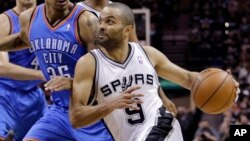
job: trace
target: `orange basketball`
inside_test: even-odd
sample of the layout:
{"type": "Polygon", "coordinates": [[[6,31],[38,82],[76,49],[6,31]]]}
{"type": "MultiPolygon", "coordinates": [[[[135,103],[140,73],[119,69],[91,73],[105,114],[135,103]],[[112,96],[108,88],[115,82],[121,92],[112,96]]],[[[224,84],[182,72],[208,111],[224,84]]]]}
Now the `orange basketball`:
{"type": "Polygon", "coordinates": [[[218,114],[224,112],[230,108],[233,104],[236,97],[236,88],[234,84],[233,77],[227,72],[223,70],[216,68],[208,68],[199,73],[199,74],[194,83],[191,89],[191,95],[194,102],[196,106],[204,112],[206,113],[213,114],[218,114]]]}

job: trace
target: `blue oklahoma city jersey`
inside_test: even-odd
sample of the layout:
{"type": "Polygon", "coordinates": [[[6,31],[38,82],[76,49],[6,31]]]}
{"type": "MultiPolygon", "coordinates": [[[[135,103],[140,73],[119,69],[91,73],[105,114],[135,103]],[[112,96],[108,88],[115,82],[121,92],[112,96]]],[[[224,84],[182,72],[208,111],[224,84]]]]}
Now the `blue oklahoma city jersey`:
{"type": "MultiPolygon", "coordinates": [[[[38,69],[38,64],[37,60],[35,56],[30,49],[24,49],[26,50],[17,51],[13,51],[8,53],[9,58],[9,62],[22,66],[26,68],[38,69]]],[[[10,88],[21,90],[29,90],[37,86],[41,81],[36,80],[20,81],[2,77],[0,77],[0,85],[2,86],[6,86],[10,88]]],[[[5,13],[8,17],[10,21],[11,25],[11,30],[10,34],[12,34],[16,33],[20,31],[19,17],[20,16],[11,9],[5,12],[5,13]]]]}
{"type": "MultiPolygon", "coordinates": [[[[63,76],[73,78],[75,66],[77,61],[80,57],[86,53],[86,48],[81,42],[78,35],[77,30],[77,19],[80,13],[82,13],[83,9],[82,7],[76,5],[70,13],[65,19],[54,26],[50,25],[49,21],[46,19],[45,12],[45,8],[44,4],[37,6],[37,7],[33,14],[30,26],[29,32],[29,39],[31,43],[32,49],[36,55],[41,69],[47,80],[49,80],[56,76],[63,76]]],[[[65,108],[68,108],[70,96],[71,91],[67,90],[56,92],[55,91],[52,95],[53,100],[56,105],[61,106],[65,108]]]]}

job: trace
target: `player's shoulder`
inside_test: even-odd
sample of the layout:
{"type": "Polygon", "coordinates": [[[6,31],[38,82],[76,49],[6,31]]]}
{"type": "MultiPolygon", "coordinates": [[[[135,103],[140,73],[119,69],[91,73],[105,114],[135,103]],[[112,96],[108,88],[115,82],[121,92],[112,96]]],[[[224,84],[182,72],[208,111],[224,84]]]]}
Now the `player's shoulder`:
{"type": "Polygon", "coordinates": [[[83,29],[91,27],[93,27],[97,28],[96,26],[98,25],[98,21],[97,17],[91,12],[86,10],[84,12],[83,11],[79,17],[78,23],[80,26],[79,25],[81,31],[82,28],[83,29]]]}
{"type": "Polygon", "coordinates": [[[145,51],[147,54],[150,53],[158,52],[156,51],[158,50],[153,47],[148,45],[147,45],[145,46],[141,46],[145,51]]]}
{"type": "Polygon", "coordinates": [[[0,15],[0,21],[1,25],[5,24],[9,24],[9,19],[7,15],[8,14],[2,13],[0,15]]]}
{"type": "Polygon", "coordinates": [[[10,34],[11,30],[11,22],[8,16],[6,15],[8,14],[3,13],[1,14],[0,15],[0,24],[1,22],[0,27],[1,31],[0,32],[0,36],[4,36],[10,34]]]}
{"type": "Polygon", "coordinates": [[[97,16],[93,13],[91,11],[85,10],[80,14],[79,19],[82,20],[89,21],[93,20],[97,20],[97,16]]]}
{"type": "Polygon", "coordinates": [[[20,14],[19,19],[20,17],[20,22],[29,22],[36,8],[37,7],[33,7],[31,8],[30,8],[26,10],[21,13],[20,14]]]}
{"type": "Polygon", "coordinates": [[[91,52],[88,52],[88,53],[79,58],[78,63],[83,64],[86,66],[92,65],[95,64],[95,58],[91,52]]]}
{"type": "Polygon", "coordinates": [[[162,58],[163,54],[158,50],[154,47],[152,46],[142,46],[142,48],[143,48],[145,52],[152,64],[156,64],[156,62],[160,62],[158,61],[162,60],[162,58]]]}

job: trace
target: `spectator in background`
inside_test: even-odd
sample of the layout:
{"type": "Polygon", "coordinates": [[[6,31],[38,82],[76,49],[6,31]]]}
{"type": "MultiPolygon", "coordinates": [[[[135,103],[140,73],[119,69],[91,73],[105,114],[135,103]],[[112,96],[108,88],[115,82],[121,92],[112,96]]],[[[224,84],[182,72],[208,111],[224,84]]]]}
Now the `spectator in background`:
{"type": "Polygon", "coordinates": [[[220,139],[218,132],[212,127],[211,127],[207,121],[202,121],[199,123],[199,127],[196,132],[195,135],[194,141],[219,141],[220,139]]]}

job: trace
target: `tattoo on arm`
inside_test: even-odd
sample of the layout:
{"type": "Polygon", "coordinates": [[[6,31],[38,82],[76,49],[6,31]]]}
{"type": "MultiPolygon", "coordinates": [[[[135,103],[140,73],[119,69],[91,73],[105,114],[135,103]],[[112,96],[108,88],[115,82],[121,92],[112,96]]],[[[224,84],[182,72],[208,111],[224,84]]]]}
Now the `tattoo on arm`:
{"type": "Polygon", "coordinates": [[[90,41],[91,39],[96,46],[97,44],[98,30],[98,22],[96,18],[91,18],[87,20],[87,25],[92,33],[90,33],[90,36],[92,34],[92,37],[89,38],[91,38],[90,41]]]}

